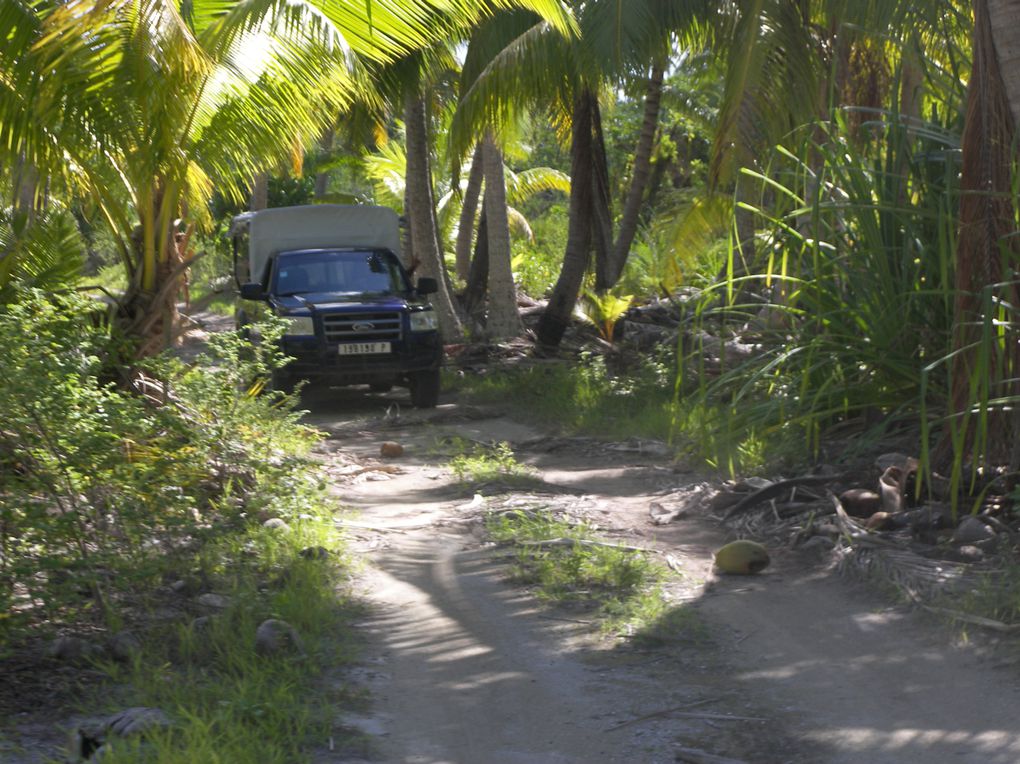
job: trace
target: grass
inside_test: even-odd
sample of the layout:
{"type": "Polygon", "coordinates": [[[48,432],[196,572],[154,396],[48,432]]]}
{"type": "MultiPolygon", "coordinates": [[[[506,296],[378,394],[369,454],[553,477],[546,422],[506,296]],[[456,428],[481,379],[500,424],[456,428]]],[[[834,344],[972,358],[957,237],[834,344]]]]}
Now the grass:
{"type": "Polygon", "coordinates": [[[672,360],[667,357],[643,360],[638,367],[625,372],[612,372],[601,355],[583,355],[579,363],[515,369],[500,369],[497,373],[450,376],[447,382],[448,388],[459,390],[467,399],[481,403],[498,403],[510,406],[522,419],[556,425],[566,432],[597,435],[608,438],[642,437],[670,440],[672,419],[678,409],[674,400],[675,373],[672,360]]]}
{"type": "Polygon", "coordinates": [[[514,547],[511,576],[514,581],[533,586],[537,595],[545,601],[582,608],[595,614],[605,633],[631,637],[640,642],[661,644],[698,633],[702,628],[695,614],[689,608],[672,606],[663,592],[663,585],[670,574],[667,568],[654,560],[646,553],[611,546],[583,543],[597,541],[594,530],[590,526],[567,523],[544,512],[515,511],[488,517],[486,528],[491,538],[498,543],[514,547]],[[575,544],[541,545],[537,542],[571,539],[575,544]]]}
{"type": "Polygon", "coordinates": [[[536,481],[534,471],[528,466],[518,462],[508,442],[501,442],[492,446],[471,443],[461,438],[454,438],[448,442],[457,453],[450,460],[449,467],[462,487],[468,488],[495,483],[512,486],[530,485],[536,481]]]}
{"type": "Polygon", "coordinates": [[[729,407],[706,399],[688,400],[677,394],[675,362],[667,352],[658,357],[641,359],[636,366],[620,372],[609,371],[605,358],[592,354],[582,356],[580,363],[526,368],[499,369],[497,373],[457,376],[450,374],[444,384],[449,389],[457,389],[466,400],[478,403],[494,403],[511,408],[517,418],[547,426],[552,425],[569,434],[588,435],[608,440],[635,438],[652,439],[670,443],[678,456],[688,455],[721,472],[754,471],[778,461],[789,461],[796,453],[803,457],[803,440],[772,438],[766,450],[766,440],[745,428],[742,435],[734,431],[741,425],[729,407]],[[734,422],[733,431],[726,431],[726,421],[734,422]]]}
{"type": "Polygon", "coordinates": [[[160,707],[173,721],[172,727],[139,737],[115,740],[104,754],[103,762],[117,764],[129,762],[267,764],[307,761],[312,749],[338,743],[344,749],[364,747],[360,737],[337,726],[336,710],[358,706],[363,701],[341,684],[331,685],[328,675],[352,661],[355,649],[343,635],[354,610],[339,592],[344,577],[342,545],[325,510],[317,516],[293,523],[290,532],[269,531],[256,524],[247,532],[208,550],[203,564],[215,591],[228,594],[231,604],[203,627],[183,620],[170,629],[151,632],[138,659],[129,665],[107,664],[102,667],[108,678],[98,697],[89,699],[89,713],[135,706],[160,707]],[[269,658],[255,654],[254,636],[258,624],[269,617],[285,620],[298,631],[305,654],[269,658]],[[319,545],[333,552],[327,560],[310,560],[300,556],[301,549],[319,545]]]}
{"type": "Polygon", "coordinates": [[[938,599],[932,604],[957,612],[988,619],[1009,625],[1020,624],[1020,563],[1010,559],[1004,561],[995,571],[982,574],[973,585],[965,591],[956,591],[949,595],[938,599]]]}

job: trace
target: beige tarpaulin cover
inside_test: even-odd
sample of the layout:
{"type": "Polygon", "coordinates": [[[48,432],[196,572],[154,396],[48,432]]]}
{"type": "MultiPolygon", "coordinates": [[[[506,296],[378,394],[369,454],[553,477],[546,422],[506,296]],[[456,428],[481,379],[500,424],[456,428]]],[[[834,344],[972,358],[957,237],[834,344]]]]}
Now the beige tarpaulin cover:
{"type": "Polygon", "coordinates": [[[389,249],[399,257],[401,240],[398,216],[391,208],[365,205],[323,205],[272,208],[241,215],[234,219],[234,233],[247,226],[249,234],[249,257],[250,273],[255,279],[260,276],[267,260],[272,254],[282,251],[335,247],[364,247],[389,249]]]}

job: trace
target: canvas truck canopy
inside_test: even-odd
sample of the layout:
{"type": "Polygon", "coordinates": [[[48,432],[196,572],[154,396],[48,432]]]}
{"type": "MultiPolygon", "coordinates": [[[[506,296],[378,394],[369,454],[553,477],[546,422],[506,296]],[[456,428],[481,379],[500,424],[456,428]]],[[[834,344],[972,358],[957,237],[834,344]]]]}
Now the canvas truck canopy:
{"type": "Polygon", "coordinates": [[[359,247],[388,249],[400,258],[401,238],[398,215],[391,208],[366,205],[334,205],[325,204],[275,208],[245,213],[234,218],[232,232],[235,236],[247,229],[249,236],[249,272],[253,278],[258,278],[271,255],[283,251],[336,247],[341,248],[359,247]]]}

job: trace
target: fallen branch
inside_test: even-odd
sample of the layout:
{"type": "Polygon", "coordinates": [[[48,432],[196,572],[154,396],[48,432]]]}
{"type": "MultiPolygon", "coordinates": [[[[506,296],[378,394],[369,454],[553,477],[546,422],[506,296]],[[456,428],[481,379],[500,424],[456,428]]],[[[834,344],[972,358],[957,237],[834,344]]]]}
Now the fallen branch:
{"type": "Polygon", "coordinates": [[[363,467],[355,471],[347,473],[343,476],[348,477],[357,476],[372,472],[381,472],[389,474],[403,474],[404,470],[398,466],[392,465],[375,465],[363,467]]]}
{"type": "Polygon", "coordinates": [[[728,520],[753,508],[763,502],[779,497],[792,488],[805,485],[823,485],[844,479],[846,475],[823,475],[805,476],[779,481],[756,491],[739,501],[728,510],[723,516],[723,520],[728,520]]]}
{"type": "Polygon", "coordinates": [[[676,751],[676,760],[686,762],[689,764],[748,764],[748,762],[731,758],[708,753],[699,749],[685,748],[678,748],[676,751]]]}
{"type": "Polygon", "coordinates": [[[656,554],[666,554],[662,551],[649,548],[603,542],[585,539],[575,539],[563,537],[545,540],[529,541],[517,541],[511,542],[519,546],[545,548],[543,547],[572,546],[601,547],[626,551],[656,554]]]}
{"type": "Polygon", "coordinates": [[[379,532],[404,533],[410,530],[415,530],[433,526],[432,521],[428,522],[397,527],[389,526],[379,526],[353,521],[335,520],[334,525],[339,527],[379,532]]]}
{"type": "Polygon", "coordinates": [[[920,605],[923,609],[936,614],[945,616],[962,622],[980,626],[1002,633],[1008,634],[1020,632],[1020,624],[1007,624],[1000,621],[945,608],[927,605],[914,600],[916,604],[920,605]]]}
{"type": "Polygon", "coordinates": [[[593,621],[591,621],[560,617],[548,615],[539,615],[538,617],[543,620],[549,620],[572,623],[586,625],[592,625],[593,621]]]}
{"type": "Polygon", "coordinates": [[[709,698],[696,701],[679,706],[669,708],[650,713],[633,719],[621,722],[603,731],[610,732],[635,724],[645,721],[666,716],[675,713],[699,706],[719,701],[718,698],[709,698]]]}
{"type": "Polygon", "coordinates": [[[767,719],[759,717],[752,717],[734,716],[725,714],[713,713],[700,713],[675,712],[669,715],[684,718],[713,720],[732,721],[767,721],[767,719]]]}

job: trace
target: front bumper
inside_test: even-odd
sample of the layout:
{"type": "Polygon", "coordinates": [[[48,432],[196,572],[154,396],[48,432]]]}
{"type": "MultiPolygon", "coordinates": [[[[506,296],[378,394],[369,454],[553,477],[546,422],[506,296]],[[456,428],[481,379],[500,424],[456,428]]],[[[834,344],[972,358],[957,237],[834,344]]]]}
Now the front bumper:
{"type": "Polygon", "coordinates": [[[294,378],[326,382],[337,385],[366,384],[374,382],[398,382],[409,373],[437,369],[442,363],[442,345],[438,333],[430,332],[414,337],[413,342],[403,339],[392,342],[392,351],[386,354],[340,355],[338,344],[324,343],[316,338],[301,338],[283,337],[282,351],[293,359],[283,370],[294,378]]]}

